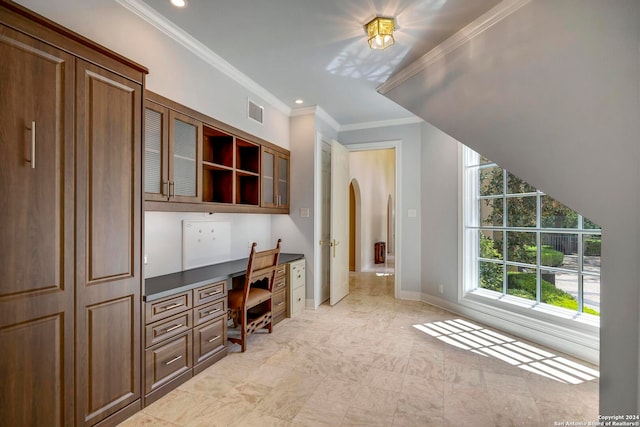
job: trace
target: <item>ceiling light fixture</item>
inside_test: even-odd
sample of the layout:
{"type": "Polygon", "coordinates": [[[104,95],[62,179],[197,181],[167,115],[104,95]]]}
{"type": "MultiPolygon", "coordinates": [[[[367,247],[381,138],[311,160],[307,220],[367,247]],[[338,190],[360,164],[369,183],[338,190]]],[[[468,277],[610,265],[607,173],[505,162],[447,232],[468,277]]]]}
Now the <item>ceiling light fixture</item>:
{"type": "Polygon", "coordinates": [[[377,17],[365,25],[369,44],[372,49],[384,49],[394,44],[395,40],[394,39],[393,33],[395,29],[395,22],[393,18],[377,17]]]}
{"type": "Polygon", "coordinates": [[[187,1],[185,0],[170,0],[171,4],[175,6],[175,7],[182,8],[186,7],[187,3],[187,1]]]}
{"type": "Polygon", "coordinates": [[[305,102],[301,99],[297,99],[296,98],[295,103],[299,105],[304,103],[305,102]]]}

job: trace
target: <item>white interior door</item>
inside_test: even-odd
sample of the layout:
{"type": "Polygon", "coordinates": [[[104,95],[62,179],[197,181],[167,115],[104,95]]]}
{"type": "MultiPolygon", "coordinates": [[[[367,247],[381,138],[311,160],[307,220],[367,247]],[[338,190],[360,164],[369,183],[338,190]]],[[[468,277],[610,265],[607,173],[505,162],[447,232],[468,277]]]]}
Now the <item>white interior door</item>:
{"type": "Polygon", "coordinates": [[[331,252],[330,261],[330,304],[334,305],[348,295],[349,289],[348,259],[349,255],[349,192],[349,151],[336,141],[332,141],[331,150],[331,218],[330,225],[331,233],[330,248],[331,252]]]}
{"type": "Polygon", "coordinates": [[[330,296],[330,285],[331,281],[330,272],[330,265],[332,252],[329,244],[331,241],[331,231],[330,227],[331,221],[331,142],[323,139],[321,147],[321,208],[320,231],[320,244],[319,248],[320,262],[320,266],[319,270],[321,287],[320,292],[320,302],[322,303],[329,300],[330,296]]]}

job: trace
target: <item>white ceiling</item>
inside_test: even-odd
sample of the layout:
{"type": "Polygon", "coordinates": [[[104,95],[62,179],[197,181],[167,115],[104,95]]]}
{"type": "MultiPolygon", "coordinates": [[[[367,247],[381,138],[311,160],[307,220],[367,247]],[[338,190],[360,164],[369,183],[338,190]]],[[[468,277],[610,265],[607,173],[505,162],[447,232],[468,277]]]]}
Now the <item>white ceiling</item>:
{"type": "Polygon", "coordinates": [[[499,0],[360,0],[189,0],[186,9],[178,9],[169,4],[169,0],[144,0],[145,3],[210,49],[286,105],[293,109],[318,105],[342,126],[411,118],[412,114],[375,91],[386,79],[429,51],[499,2],[499,0]],[[367,44],[363,25],[377,15],[395,17],[398,28],[395,35],[396,44],[383,51],[372,51],[367,44]],[[293,102],[298,98],[305,100],[301,107],[293,102]]]}

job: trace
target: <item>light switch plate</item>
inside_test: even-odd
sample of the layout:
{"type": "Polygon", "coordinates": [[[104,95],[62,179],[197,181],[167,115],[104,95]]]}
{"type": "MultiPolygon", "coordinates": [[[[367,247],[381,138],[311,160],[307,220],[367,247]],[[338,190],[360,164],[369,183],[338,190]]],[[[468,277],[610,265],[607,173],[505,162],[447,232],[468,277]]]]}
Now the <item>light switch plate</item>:
{"type": "Polygon", "coordinates": [[[309,217],[310,213],[310,212],[309,208],[300,208],[300,216],[303,217],[309,217]]]}
{"type": "Polygon", "coordinates": [[[415,209],[408,209],[408,217],[415,218],[413,217],[417,217],[417,210],[415,209]]]}

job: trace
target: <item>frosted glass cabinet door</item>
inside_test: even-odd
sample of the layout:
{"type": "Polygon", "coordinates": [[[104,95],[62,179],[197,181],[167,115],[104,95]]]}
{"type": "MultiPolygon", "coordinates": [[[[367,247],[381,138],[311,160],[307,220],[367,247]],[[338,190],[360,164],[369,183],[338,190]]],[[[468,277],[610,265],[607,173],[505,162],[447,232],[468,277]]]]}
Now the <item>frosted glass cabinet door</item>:
{"type": "Polygon", "coordinates": [[[168,109],[156,104],[147,101],[145,107],[144,159],[145,166],[144,171],[144,191],[146,200],[155,200],[164,201],[168,200],[169,196],[168,157],[167,155],[168,143],[167,139],[168,119],[168,109]]]}
{"type": "Polygon", "coordinates": [[[201,123],[192,118],[173,111],[170,111],[170,145],[171,151],[169,168],[171,173],[171,179],[169,185],[169,192],[170,200],[179,201],[199,201],[201,196],[199,169],[199,156],[201,144],[201,133],[202,135],[201,123]]]}
{"type": "Polygon", "coordinates": [[[275,206],[275,188],[274,184],[275,164],[275,158],[274,154],[263,149],[262,154],[262,206],[275,206]]]}
{"type": "Polygon", "coordinates": [[[289,187],[289,159],[280,155],[278,158],[278,186],[277,188],[278,192],[277,207],[285,207],[289,205],[289,199],[288,195],[289,187]]]}
{"type": "Polygon", "coordinates": [[[262,195],[261,207],[280,208],[286,209],[289,205],[289,156],[278,151],[263,147],[262,152],[261,177],[262,195]]]}

